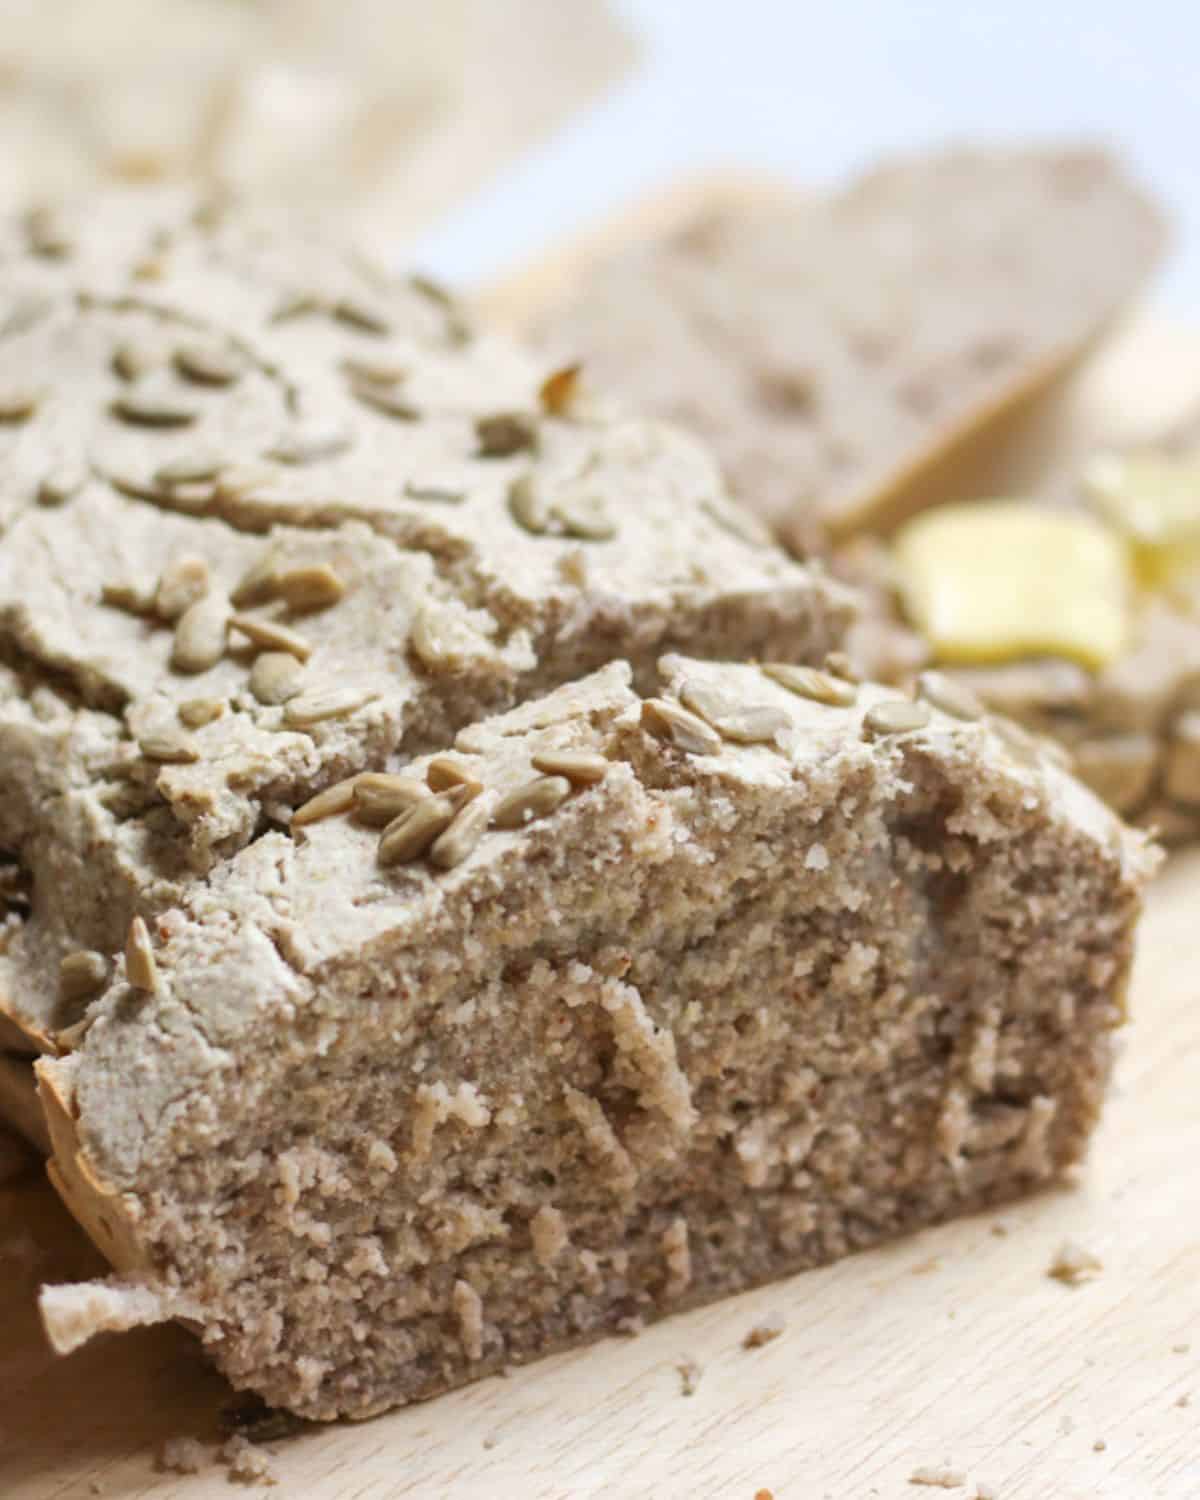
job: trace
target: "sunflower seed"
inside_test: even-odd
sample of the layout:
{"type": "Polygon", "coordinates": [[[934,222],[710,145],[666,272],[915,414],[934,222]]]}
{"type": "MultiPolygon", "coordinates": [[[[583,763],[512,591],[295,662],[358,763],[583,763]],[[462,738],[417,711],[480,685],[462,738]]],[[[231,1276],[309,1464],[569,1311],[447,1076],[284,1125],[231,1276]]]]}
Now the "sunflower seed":
{"type": "Polygon", "coordinates": [[[334,316],[340,321],[357,330],[377,335],[387,335],[391,330],[392,324],[388,313],[376,304],[357,297],[345,297],[338,300],[333,308],[334,316]]]}
{"type": "Polygon", "coordinates": [[[767,705],[745,705],[717,690],[700,683],[685,682],[680,691],[680,698],[686,707],[701,717],[725,739],[746,744],[774,742],[780,732],[791,727],[791,719],[783,711],[767,705]]]}
{"type": "Polygon", "coordinates": [[[309,689],[294,698],[289,699],[284,706],[284,722],[291,727],[304,728],[332,719],[347,717],[378,697],[377,691],[351,685],[335,684],[327,687],[309,689]]]}
{"type": "Polygon", "coordinates": [[[186,515],[199,516],[206,514],[211,509],[215,493],[213,483],[205,481],[182,482],[167,486],[156,485],[152,498],[163,508],[186,515]]]}
{"type": "Polygon", "coordinates": [[[244,365],[240,358],[229,350],[212,344],[188,343],[176,348],[173,358],[175,366],[182,375],[198,384],[221,387],[233,384],[243,373],[244,365]]]}
{"type": "Polygon", "coordinates": [[[219,662],[225,653],[230,610],[227,602],[220,594],[212,593],[194,603],[179,617],[173,641],[170,665],[177,672],[194,674],[209,670],[219,662]]]}
{"type": "Polygon", "coordinates": [[[191,728],[202,728],[223,716],[226,706],[225,702],[219,699],[202,697],[182,701],[178,707],[178,714],[182,723],[191,728]]]}
{"type": "Polygon", "coordinates": [[[355,811],[360,821],[372,826],[385,827],[417,803],[428,799],[432,794],[426,784],[415,779],[388,773],[364,773],[358,777],[354,791],[355,811]]]}
{"type": "Polygon", "coordinates": [[[444,795],[430,796],[411,805],[386,827],[379,843],[378,861],[384,867],[413,860],[423,854],[449,827],[458,813],[458,804],[451,796],[444,795]]]}
{"type": "Polygon", "coordinates": [[[250,690],[258,702],[266,706],[279,706],[303,692],[305,669],[294,655],[275,651],[264,651],[255,661],[251,670],[249,682],[250,690]]]}
{"type": "Polygon", "coordinates": [[[536,451],[538,431],[535,418],[525,413],[513,412],[478,418],[475,424],[478,446],[477,456],[491,458],[509,457],[521,451],[536,451]]]}
{"type": "Polygon", "coordinates": [[[307,662],[312,655],[313,647],[304,637],[284,626],[268,620],[262,620],[240,613],[235,613],[230,618],[230,625],[243,634],[256,646],[268,651],[287,652],[302,662],[307,662]]]}
{"type": "Polygon", "coordinates": [[[163,358],[161,347],[146,341],[125,340],[118,345],[112,354],[112,365],[114,370],[121,378],[132,382],[141,378],[161,363],[163,358]]]}
{"type": "Polygon", "coordinates": [[[150,936],[146,923],[140,916],[135,916],[130,923],[125,947],[126,975],[127,981],[133,988],[151,993],[157,991],[159,975],[150,936]]]}
{"type": "Polygon", "coordinates": [[[78,950],[64,955],[59,966],[58,992],[61,999],[70,1002],[90,997],[104,987],[108,977],[108,962],[104,955],[93,950],[78,950]]]}
{"type": "Polygon", "coordinates": [[[223,461],[221,455],[213,451],[197,450],[182,455],[160,466],[154,473],[154,483],[169,488],[214,479],[221,469],[223,461]]]}
{"type": "Polygon", "coordinates": [[[9,307],[7,312],[0,321],[0,337],[15,337],[29,330],[50,315],[55,305],[51,298],[39,293],[27,293],[19,296],[9,307]]]}
{"type": "Polygon", "coordinates": [[[658,737],[666,739],[678,748],[690,753],[701,754],[716,754],[723,748],[720,736],[704,721],[672,701],[665,699],[654,698],[643,701],[640,718],[642,727],[658,737]]]}
{"type": "MultiPolygon", "coordinates": [[[[862,682],[862,674],[844,651],[826,651],[824,664],[825,670],[847,682],[862,682]]],[[[821,559],[814,558],[809,561],[808,565],[810,572],[821,559]]]]}
{"type": "Polygon", "coordinates": [[[541,776],[509,792],[496,804],[492,817],[493,825],[505,829],[520,828],[555,811],[572,791],[571,782],[564,776],[541,776]]]}
{"type": "Polygon", "coordinates": [[[862,726],[864,737],[873,738],[916,731],[928,725],[932,717],[930,707],[925,703],[915,702],[905,699],[893,699],[877,703],[865,713],[862,726]]]}
{"type": "Polygon", "coordinates": [[[740,507],[734,501],[708,497],[701,502],[701,508],[720,528],[741,541],[760,546],[770,545],[772,541],[769,531],[754,515],[740,507]]]}
{"type": "Polygon", "coordinates": [[[209,591],[211,579],[208,564],[202,557],[188,556],[174,560],[164,570],[158,583],[155,597],[157,614],[168,623],[177,620],[209,591]]]}
{"type": "Polygon", "coordinates": [[[165,256],[160,254],[146,256],[133,263],[132,274],[136,280],[157,281],[162,280],[166,275],[168,264],[165,256]]]}
{"type": "Polygon", "coordinates": [[[33,416],[42,400],[43,393],[33,386],[14,384],[0,388],[0,423],[17,423],[26,421],[33,416]]]}
{"type": "Polygon", "coordinates": [[[323,312],[327,306],[327,300],[312,290],[294,290],[284,294],[276,305],[269,318],[270,322],[284,322],[300,316],[323,312]]]}
{"type": "Polygon", "coordinates": [[[450,825],[435,841],[429,851],[430,862],[439,868],[449,870],[463,863],[478,845],[491,823],[495,802],[495,793],[489,792],[477,797],[458,811],[450,825]]]}
{"type": "Polygon", "coordinates": [[[193,738],[175,725],[165,725],[155,729],[148,730],[138,737],[137,743],[140,752],[145,759],[158,762],[183,764],[196,762],[200,757],[200,752],[193,738]]]}
{"type": "Polygon", "coordinates": [[[603,756],[592,752],[548,749],[535,753],[531,758],[533,768],[547,775],[564,777],[575,786],[587,786],[596,784],[605,779],[611,763],[603,756]]]}
{"type": "Polygon", "coordinates": [[[617,526],[607,507],[607,503],[602,495],[576,487],[575,491],[560,496],[554,501],[553,512],[561,522],[564,532],[570,537],[583,540],[608,540],[616,535],[617,526]]]}
{"type": "Polygon", "coordinates": [[[466,498],[467,490],[431,485],[424,485],[408,482],[404,486],[404,495],[412,500],[456,504],[463,502],[466,498]]]}
{"type": "Polygon", "coordinates": [[[917,685],[919,695],[934,707],[955,718],[965,721],[974,721],[983,717],[985,709],[978,697],[967,687],[942,673],[934,671],[925,671],[918,676],[917,685]]]}
{"type": "Polygon", "coordinates": [[[246,572],[231,592],[231,600],[239,608],[266,603],[277,597],[279,585],[279,568],[277,555],[269,550],[246,572]]]}
{"type": "Polygon", "coordinates": [[[299,422],[279,437],[266,456],[290,465],[303,465],[339,456],[351,446],[351,435],[344,425],[337,423],[323,423],[315,421],[299,422]]]}
{"type": "Polygon", "coordinates": [[[509,509],[514,520],[527,531],[535,535],[546,534],[551,521],[552,509],[542,480],[534,473],[527,473],[515,479],[510,487],[508,499],[509,509]]]}
{"type": "Polygon", "coordinates": [[[37,500],[40,505],[50,507],[61,505],[70,499],[84,487],[88,478],[88,472],[82,464],[66,461],[53,468],[42,480],[37,490],[37,500]]]}
{"type": "Polygon", "coordinates": [[[294,829],[331,816],[343,814],[351,810],[355,802],[355,786],[358,776],[352,776],[333,785],[320,792],[303,804],[293,812],[291,825],[294,829]]]}
{"type": "Polygon", "coordinates": [[[117,396],[112,404],[112,411],[125,421],[138,425],[162,428],[179,427],[191,424],[199,414],[198,409],[157,383],[143,385],[139,382],[117,396]]]}
{"type": "Polygon", "coordinates": [[[345,595],[345,585],[334,569],[328,564],[315,564],[284,569],[276,577],[276,592],[293,612],[316,611],[332,606],[345,595]]]}
{"type": "Polygon", "coordinates": [[[1037,737],[1012,720],[998,714],[990,720],[990,725],[994,733],[999,737],[1015,760],[1020,764],[1033,768],[1040,767],[1042,758],[1040,745],[1037,737]]]}
{"type": "Polygon", "coordinates": [[[485,654],[492,654],[491,644],[477,630],[458,614],[443,606],[426,604],[419,610],[412,627],[411,640],[412,649],[423,664],[431,670],[457,669],[485,654]]]}
{"type": "Polygon", "coordinates": [[[26,217],[26,230],[30,248],[34,254],[49,258],[60,258],[70,254],[75,247],[75,238],[59,210],[47,205],[42,205],[30,210],[26,217]]]}
{"type": "Polygon", "coordinates": [[[379,386],[391,386],[406,378],[410,372],[409,365],[394,356],[381,355],[376,357],[350,356],[342,360],[342,367],[351,382],[379,386]]]}
{"type": "Polygon", "coordinates": [[[434,279],[421,273],[413,273],[408,278],[409,284],[413,290],[443,309],[457,309],[456,299],[450,291],[434,279]]]}
{"type": "Polygon", "coordinates": [[[155,590],[147,588],[139,583],[122,582],[105,584],[101,588],[101,603],[140,616],[153,613],[155,609],[155,590]]]}
{"type": "Polygon", "coordinates": [[[216,481],[216,492],[218,499],[228,501],[239,500],[269,485],[280,477],[280,471],[274,466],[260,462],[249,462],[230,465],[221,469],[216,481]]]}
{"type": "Polygon", "coordinates": [[[561,417],[566,416],[579,390],[582,365],[578,361],[567,365],[551,373],[543,382],[539,390],[539,400],[544,411],[549,415],[561,417]]]}
{"type": "Polygon", "coordinates": [[[471,768],[449,756],[436,756],[429,763],[426,770],[426,779],[431,791],[440,792],[462,788],[464,797],[468,800],[473,800],[482,792],[483,786],[471,768]]]}
{"type": "Polygon", "coordinates": [[[768,662],[761,665],[762,672],[783,687],[799,696],[830,706],[846,707],[854,703],[857,696],[857,689],[853,684],[810,667],[787,663],[768,662]]]}
{"type": "Polygon", "coordinates": [[[416,421],[420,419],[421,412],[410,402],[388,387],[369,382],[359,380],[351,383],[350,389],[353,396],[362,403],[386,415],[402,421],[416,421]]]}

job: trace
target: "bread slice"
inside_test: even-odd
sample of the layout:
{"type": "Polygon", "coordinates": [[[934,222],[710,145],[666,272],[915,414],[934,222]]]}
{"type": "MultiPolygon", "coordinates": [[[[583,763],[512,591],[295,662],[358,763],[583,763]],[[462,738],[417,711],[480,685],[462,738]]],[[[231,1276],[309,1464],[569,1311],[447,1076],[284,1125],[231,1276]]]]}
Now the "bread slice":
{"type": "Polygon", "coordinates": [[[816,673],[670,658],[655,696],[640,698],[622,664],[459,733],[452,754],[414,761],[404,776],[435,787],[384,837],[336,805],[256,840],[186,892],[123,961],[69,1056],[36,1065],[54,1141],[53,1175],[70,1206],[123,1275],[111,1283],[43,1294],[50,1334],[65,1349],[94,1330],[176,1315],[190,1320],[229,1379],[307,1417],[363,1416],[1029,1191],[1080,1160],[1100,1108],[1124,1001],[1147,846],[1051,762],[1016,756],[997,726],[816,673]]]}
{"type": "Polygon", "coordinates": [[[568,296],[531,309],[526,321],[552,357],[583,360],[592,379],[703,434],[717,451],[738,497],[794,545],[809,550],[857,532],[884,528],[939,497],[934,471],[1013,406],[1041,391],[1094,341],[1144,282],[1161,252],[1165,231],[1157,209],[1108,153],[1089,147],[1041,146],[1024,148],[956,148],[884,163],[829,195],[752,193],[678,218],[673,230],[607,255],[584,255],[568,296]]]}
{"type": "Polygon", "coordinates": [[[0,1047],[52,1051],[124,942],[130,920],[177,904],[188,879],[211,870],[322,789],[359,770],[395,768],[417,750],[447,743],[457,728],[622,657],[646,683],[662,650],[818,662],[843,637],[853,602],[841,586],[788,560],[728,499],[712,460],[690,439],[654,422],[611,418],[538,395],[550,369],[501,339],[477,334],[445,292],[422,278],[394,277],[312,233],[173,192],[103,194],[62,209],[63,249],[48,257],[24,220],[0,221],[2,408],[0,427],[0,756],[0,846],[25,884],[0,952],[0,1047]]]}

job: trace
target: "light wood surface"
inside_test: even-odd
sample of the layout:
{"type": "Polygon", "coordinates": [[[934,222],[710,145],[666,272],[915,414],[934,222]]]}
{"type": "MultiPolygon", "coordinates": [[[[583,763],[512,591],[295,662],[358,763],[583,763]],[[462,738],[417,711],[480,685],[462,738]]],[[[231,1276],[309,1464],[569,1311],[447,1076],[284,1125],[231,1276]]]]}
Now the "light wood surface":
{"type": "MultiPolygon", "coordinates": [[[[294,1500],[476,1500],[751,1500],[764,1488],[777,1500],[919,1500],[922,1495],[973,1498],[980,1483],[1000,1500],[1195,1500],[1200,1494],[1200,850],[1169,863],[1150,895],[1119,1082],[1089,1168],[1077,1185],[997,1214],[965,1221],[652,1327],[635,1340],[614,1340],[365,1424],[317,1430],[272,1446],[280,1494],[294,1500]],[[1095,1251],[1104,1269],[1092,1283],[1071,1289],[1045,1274],[1066,1239],[1095,1251]],[[965,1487],[946,1491],[910,1486],[915,1469],[944,1465],[970,1476],[965,1487]],[[748,1329],[775,1313],[787,1323],[781,1337],[759,1349],[741,1348],[748,1329]],[[677,1365],[690,1357],[703,1369],[695,1395],[684,1397],[677,1365]]],[[[33,1313],[36,1282],[99,1275],[101,1264],[37,1175],[0,1189],[0,1494],[7,1500],[72,1500],[99,1492],[113,1500],[213,1500],[233,1493],[215,1456],[216,1413],[231,1397],[184,1331],[170,1327],[100,1340],[64,1361],[48,1353],[33,1313]],[[208,1467],[187,1477],[156,1473],[153,1453],[163,1438],[188,1435],[207,1442],[208,1467]]],[[[1139,325],[1068,389],[1006,460],[1014,477],[1113,437],[1146,434],[1200,397],[1200,337],[1139,325]]]]}

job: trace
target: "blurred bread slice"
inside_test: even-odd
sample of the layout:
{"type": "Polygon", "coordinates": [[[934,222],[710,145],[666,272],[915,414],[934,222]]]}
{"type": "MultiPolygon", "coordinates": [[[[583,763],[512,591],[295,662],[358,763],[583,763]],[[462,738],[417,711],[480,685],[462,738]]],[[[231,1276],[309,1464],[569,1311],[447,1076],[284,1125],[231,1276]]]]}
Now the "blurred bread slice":
{"type": "Polygon", "coordinates": [[[714,445],[739,496],[790,542],[808,548],[893,525],[919,508],[962,493],[962,459],[1077,363],[1145,283],[1165,244],[1164,220],[1156,205],[1107,151],[1093,146],[1058,145],[1003,148],[956,147],[883,164],[829,195],[806,195],[754,180],[680,189],[581,244],[573,261],[561,252],[546,263],[540,301],[536,270],[496,288],[486,301],[499,317],[526,326],[551,362],[582,359],[592,380],[652,412],[685,422],[714,445]]]}

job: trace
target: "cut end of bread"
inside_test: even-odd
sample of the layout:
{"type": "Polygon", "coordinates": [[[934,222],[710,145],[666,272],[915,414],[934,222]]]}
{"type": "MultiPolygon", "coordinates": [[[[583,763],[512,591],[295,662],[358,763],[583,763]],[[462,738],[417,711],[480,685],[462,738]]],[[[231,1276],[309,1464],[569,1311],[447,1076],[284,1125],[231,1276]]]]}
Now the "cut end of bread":
{"type": "Polygon", "coordinates": [[[69,1354],[100,1333],[123,1332],[168,1321],[180,1311],[160,1289],[147,1281],[113,1277],[91,1282],[45,1285],[39,1295],[39,1309],[47,1338],[55,1352],[61,1355],[69,1354]]]}

